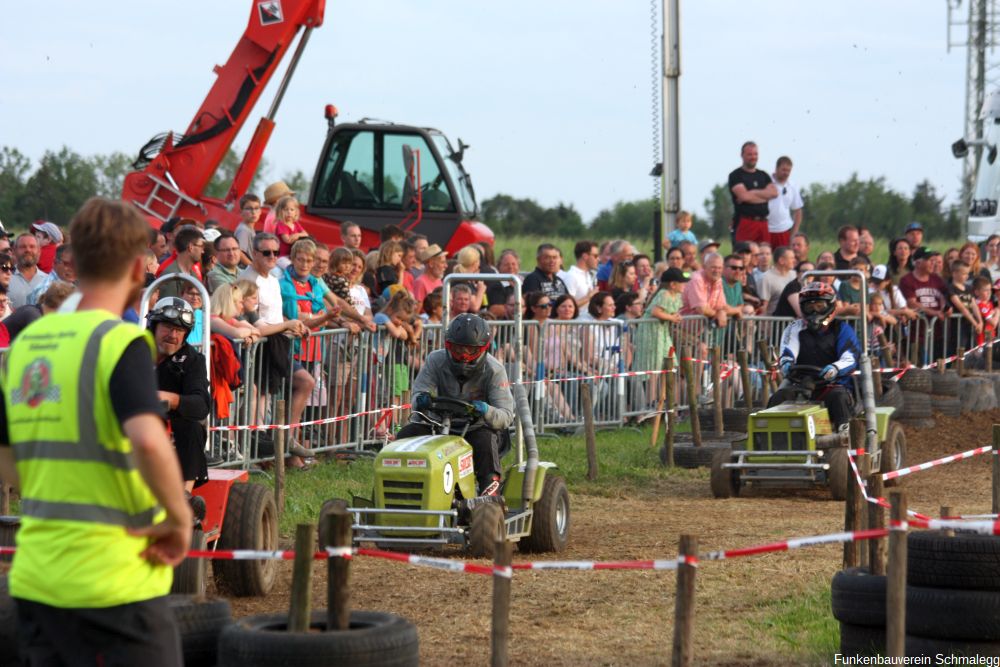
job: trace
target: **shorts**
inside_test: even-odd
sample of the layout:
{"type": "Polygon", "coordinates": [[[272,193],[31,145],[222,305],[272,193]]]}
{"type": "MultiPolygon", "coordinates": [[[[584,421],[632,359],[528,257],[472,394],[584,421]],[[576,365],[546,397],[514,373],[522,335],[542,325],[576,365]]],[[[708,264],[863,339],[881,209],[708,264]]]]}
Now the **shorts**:
{"type": "Polygon", "coordinates": [[[773,249],[784,246],[789,246],[791,238],[791,229],[781,232],[769,232],[769,242],[773,249]]]}
{"type": "Polygon", "coordinates": [[[410,389],[409,366],[402,364],[392,364],[393,382],[393,394],[397,396],[410,389]]]}
{"type": "Polygon", "coordinates": [[[179,667],[183,664],[179,632],[165,597],[110,607],[89,609],[65,609],[15,598],[18,618],[18,639],[21,663],[28,665],[102,665],[106,667],[130,667],[136,665],[147,667],[179,667]]]}
{"type": "Polygon", "coordinates": [[[736,227],[735,237],[734,238],[735,242],[750,241],[759,243],[764,242],[769,242],[770,236],[768,230],[766,219],[740,218],[736,227]]]}
{"type": "Polygon", "coordinates": [[[305,370],[304,364],[298,359],[292,359],[292,374],[300,370],[305,370]]]}

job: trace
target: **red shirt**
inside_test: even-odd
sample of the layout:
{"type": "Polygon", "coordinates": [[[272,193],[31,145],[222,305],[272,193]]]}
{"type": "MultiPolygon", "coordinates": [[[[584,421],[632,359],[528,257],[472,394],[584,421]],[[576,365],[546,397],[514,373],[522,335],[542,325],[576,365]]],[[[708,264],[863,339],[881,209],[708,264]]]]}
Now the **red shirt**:
{"type": "MultiPolygon", "coordinates": [[[[297,280],[292,280],[297,294],[300,298],[298,300],[299,319],[303,320],[311,318],[315,314],[312,310],[312,302],[308,295],[310,294],[310,286],[308,282],[301,282],[297,280]]],[[[298,360],[306,362],[317,361],[321,358],[321,341],[317,338],[310,336],[301,340],[301,345],[300,352],[296,357],[298,360]]],[[[318,332],[318,328],[312,330],[318,332]]]]}

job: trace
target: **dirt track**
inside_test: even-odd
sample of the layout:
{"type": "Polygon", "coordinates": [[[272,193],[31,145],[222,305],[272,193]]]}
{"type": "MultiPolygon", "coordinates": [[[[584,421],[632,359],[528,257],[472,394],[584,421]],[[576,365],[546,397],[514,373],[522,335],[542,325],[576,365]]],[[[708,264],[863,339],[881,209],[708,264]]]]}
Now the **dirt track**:
{"type": "MultiPolygon", "coordinates": [[[[745,546],[843,529],[843,506],[819,491],[787,494],[758,492],[725,501],[711,499],[706,472],[702,477],[665,481],[637,497],[611,499],[574,494],[570,548],[557,559],[602,560],[673,558],[679,533],[697,534],[701,551],[745,546]]],[[[674,572],[570,572],[517,572],[513,582],[511,663],[521,665],[669,665],[675,582],[674,572]]],[[[842,550],[838,544],[722,562],[703,563],[697,574],[696,665],[786,665],[800,662],[786,647],[767,638],[751,622],[765,616],[760,605],[824,586],[839,567],[842,550]]],[[[355,608],[396,612],[412,620],[419,627],[422,665],[483,665],[489,662],[491,583],[487,577],[453,574],[368,558],[358,558],[352,570],[352,604],[355,608]]],[[[982,456],[910,475],[905,482],[911,508],[936,516],[942,504],[962,513],[982,513],[990,510],[990,457],[982,456]]],[[[992,423],[1000,420],[1000,411],[953,418],[939,417],[935,430],[908,431],[909,465],[990,443],[992,423]]],[[[235,615],[287,611],[291,566],[284,563],[279,586],[267,599],[232,600],[235,615]]],[[[316,566],[313,591],[314,607],[325,606],[325,567],[316,566]]]]}

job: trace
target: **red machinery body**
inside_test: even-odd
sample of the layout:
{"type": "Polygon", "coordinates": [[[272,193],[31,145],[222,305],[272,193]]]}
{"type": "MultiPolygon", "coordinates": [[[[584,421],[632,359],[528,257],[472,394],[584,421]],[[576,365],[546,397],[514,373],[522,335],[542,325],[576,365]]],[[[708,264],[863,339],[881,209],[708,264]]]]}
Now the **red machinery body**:
{"type": "Polygon", "coordinates": [[[206,504],[206,514],[202,524],[206,544],[210,544],[219,539],[229,497],[230,488],[233,484],[249,482],[249,473],[245,470],[238,470],[213,468],[208,471],[208,481],[195,489],[193,494],[202,497],[206,504]]]}
{"type": "MultiPolygon", "coordinates": [[[[253,178],[275,125],[274,117],[311,32],[323,23],[325,0],[252,0],[248,25],[225,65],[214,68],[218,77],[183,135],[167,132],[156,136],[143,147],[124,183],[122,198],[139,206],[155,228],[171,217],[216,220],[231,230],[239,223],[238,201],[253,178]],[[267,115],[261,118],[225,199],[205,197],[204,191],[299,31],[303,33],[267,115]]],[[[476,241],[494,242],[491,230],[475,219],[477,208],[471,182],[460,161],[466,147],[460,142],[456,152],[442,133],[434,129],[367,121],[350,124],[335,124],[336,110],[328,105],[326,112],[328,123],[327,135],[300,222],[319,241],[340,245],[339,224],[350,219],[362,228],[364,247],[377,247],[381,228],[393,223],[423,234],[452,252],[476,241]]]]}

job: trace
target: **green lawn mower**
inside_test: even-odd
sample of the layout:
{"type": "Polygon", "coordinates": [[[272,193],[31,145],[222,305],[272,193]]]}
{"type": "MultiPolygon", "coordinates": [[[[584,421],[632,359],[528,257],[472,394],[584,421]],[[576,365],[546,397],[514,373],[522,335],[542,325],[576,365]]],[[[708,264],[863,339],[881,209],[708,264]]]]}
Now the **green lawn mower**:
{"type": "MultiPolygon", "coordinates": [[[[420,414],[433,428],[435,434],[402,439],[387,444],[376,457],[373,494],[371,498],[354,497],[348,510],[353,516],[353,539],[355,543],[372,542],[379,548],[411,550],[438,549],[450,544],[461,545],[472,557],[493,557],[496,540],[517,542],[520,551],[561,552],[567,544],[570,525],[570,499],[564,479],[557,475],[555,463],[539,461],[528,403],[521,387],[515,387],[515,395],[527,450],[526,459],[520,447],[516,448],[515,462],[505,467],[500,496],[477,496],[472,448],[463,437],[475,413],[472,404],[461,400],[441,397],[433,398],[430,409],[420,414]],[[457,435],[451,430],[452,419],[466,420],[466,429],[457,435]]],[[[347,506],[346,500],[327,500],[321,511],[321,518],[335,506],[347,506]]]]}
{"type": "MultiPolygon", "coordinates": [[[[786,377],[789,387],[794,393],[794,399],[750,414],[748,418],[746,448],[742,450],[722,450],[713,458],[710,480],[713,496],[723,498],[738,495],[744,486],[763,487],[828,487],[833,499],[842,500],[846,498],[848,479],[852,475],[848,452],[850,445],[848,431],[834,431],[827,409],[822,401],[810,399],[816,390],[822,391],[826,381],[821,379],[822,369],[815,366],[792,365],[786,377]]],[[[865,424],[865,450],[870,454],[872,469],[885,473],[905,466],[906,442],[902,426],[890,420],[894,407],[876,407],[868,342],[867,306],[862,299],[861,312],[854,325],[859,327],[860,357],[860,399],[857,404],[863,413],[865,424]]],[[[845,280],[860,276],[862,293],[868,293],[866,276],[858,270],[810,272],[804,278],[832,276],[845,280]]]]}
{"type": "MultiPolygon", "coordinates": [[[[761,488],[770,487],[829,487],[832,499],[843,500],[846,496],[847,481],[852,474],[848,456],[849,440],[846,432],[835,432],[824,403],[809,399],[815,388],[823,382],[817,378],[822,369],[814,366],[793,365],[787,377],[790,386],[797,394],[796,399],[753,413],[748,417],[746,449],[737,451],[720,451],[713,460],[710,480],[713,496],[721,498],[737,496],[745,485],[761,488]]],[[[904,467],[906,440],[902,427],[889,419],[895,407],[872,407],[876,421],[879,467],[884,472],[904,467]]]]}

